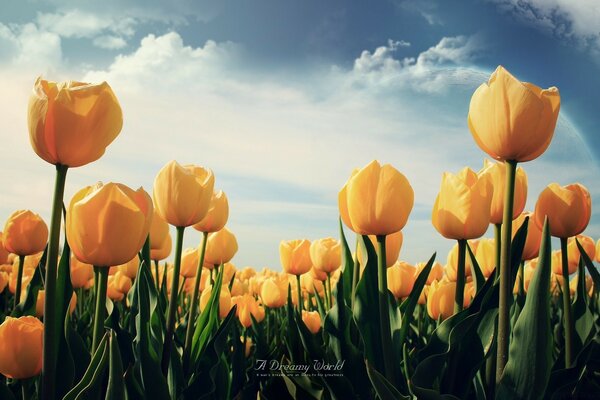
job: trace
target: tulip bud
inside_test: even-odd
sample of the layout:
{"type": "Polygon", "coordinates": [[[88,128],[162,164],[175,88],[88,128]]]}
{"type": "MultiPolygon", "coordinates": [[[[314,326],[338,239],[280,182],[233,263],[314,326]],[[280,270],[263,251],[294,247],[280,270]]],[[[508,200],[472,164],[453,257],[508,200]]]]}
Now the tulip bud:
{"type": "Polygon", "coordinates": [[[228,199],[223,191],[221,191],[212,194],[207,214],[201,221],[193,225],[193,228],[201,232],[216,232],[223,229],[228,220],[229,212],[228,199]]]}
{"type": "Polygon", "coordinates": [[[321,328],[321,319],[320,314],[316,311],[308,311],[302,310],[302,319],[304,323],[312,334],[318,333],[321,328]]]}
{"type": "MultiPolygon", "coordinates": [[[[478,174],[480,179],[488,179],[493,187],[490,214],[490,223],[495,224],[501,224],[503,221],[503,216],[505,192],[506,180],[506,165],[501,162],[490,162],[487,158],[484,162],[484,167],[478,174]]],[[[512,219],[515,219],[524,209],[527,197],[527,176],[522,167],[516,169],[515,181],[513,211],[512,219]]]]}
{"type": "Polygon", "coordinates": [[[392,166],[388,164],[381,166],[377,161],[373,161],[360,170],[355,170],[338,195],[338,205],[342,220],[350,229],[359,234],[368,235],[386,235],[400,231],[405,226],[414,203],[414,192],[407,178],[392,166]]]}
{"type": "MultiPolygon", "coordinates": [[[[435,261],[433,265],[427,278],[426,284],[429,285],[434,281],[438,281],[442,279],[444,270],[443,266],[439,262],[435,261]]],[[[423,262],[420,262],[415,265],[415,267],[417,270],[415,276],[418,277],[423,269],[424,269],[427,263],[423,262]]]]}
{"type": "Polygon", "coordinates": [[[595,243],[591,237],[581,234],[574,237],[569,238],[567,248],[568,259],[570,264],[578,265],[581,254],[577,245],[576,240],[580,243],[588,257],[592,260],[594,259],[596,250],[595,243]]]}
{"type": "Polygon", "coordinates": [[[224,228],[219,231],[209,234],[207,240],[205,256],[205,264],[216,265],[224,264],[230,261],[236,253],[238,249],[237,241],[234,234],[226,228],[224,228]]]}
{"type": "Polygon", "coordinates": [[[286,304],[287,296],[287,285],[285,285],[285,289],[277,284],[274,278],[269,278],[262,283],[260,292],[260,296],[264,305],[270,308],[277,308],[281,307],[286,304]]]}
{"type": "Polygon", "coordinates": [[[3,238],[3,232],[0,232],[0,265],[7,264],[10,252],[4,247],[3,238]]]}
{"type": "Polygon", "coordinates": [[[186,248],[182,254],[181,260],[180,275],[186,278],[192,278],[196,276],[196,274],[199,262],[199,248],[186,248]]]}
{"type": "Polygon", "coordinates": [[[280,252],[280,260],[284,271],[289,274],[296,275],[301,275],[309,271],[313,265],[310,256],[310,242],[305,239],[301,240],[281,241],[279,248],[280,252]]]}
{"type": "Polygon", "coordinates": [[[546,215],[549,220],[550,234],[555,237],[564,238],[575,236],[583,232],[588,225],[591,215],[591,198],[587,189],[582,185],[578,183],[569,185],[562,187],[556,183],[551,183],[539,195],[535,208],[535,219],[540,230],[543,226],[546,215]]]}
{"type": "MultiPolygon", "coordinates": [[[[443,320],[454,314],[454,304],[456,288],[456,282],[436,282],[430,286],[427,301],[427,310],[429,315],[432,319],[437,320],[441,316],[443,320]]],[[[464,289],[464,294],[463,307],[468,307],[471,301],[471,297],[474,293],[474,289],[472,283],[466,283],[464,289]]]]}
{"type": "Polygon", "coordinates": [[[72,286],[76,289],[85,287],[88,281],[94,277],[93,267],[91,264],[83,263],[76,258],[74,254],[71,254],[70,274],[71,278],[72,286]]]}
{"type": "Polygon", "coordinates": [[[43,251],[46,245],[48,238],[48,229],[45,223],[39,215],[29,210],[17,210],[8,219],[5,224],[2,238],[3,242],[3,247],[9,252],[23,256],[28,256],[43,251]]]}
{"type": "Polygon", "coordinates": [[[172,240],[170,234],[167,234],[164,241],[161,244],[159,248],[153,249],[150,250],[151,254],[151,259],[158,261],[166,259],[170,255],[172,248],[172,240]]]}
{"type": "Polygon", "coordinates": [[[252,324],[252,316],[257,322],[261,322],[265,316],[265,311],[263,307],[257,302],[253,296],[248,294],[244,294],[243,296],[239,296],[235,298],[232,298],[232,305],[237,303],[237,315],[241,323],[245,328],[249,328],[252,324]]]}
{"type": "Polygon", "coordinates": [[[339,241],[330,237],[329,238],[319,239],[312,242],[310,246],[310,255],[314,270],[315,269],[327,273],[331,273],[341,266],[341,245],[339,241]]]}
{"type": "Polygon", "coordinates": [[[409,296],[413,288],[416,278],[416,268],[406,262],[398,261],[394,265],[387,269],[387,277],[388,289],[393,293],[395,298],[398,299],[404,298],[409,296]]]}
{"type": "Polygon", "coordinates": [[[432,214],[432,222],[437,231],[448,239],[474,239],[482,236],[486,231],[490,222],[490,214],[492,195],[492,186],[488,179],[480,179],[474,171],[467,167],[456,175],[447,172],[443,174],[441,189],[435,201],[432,214]]]}
{"type": "Polygon", "coordinates": [[[471,99],[468,116],[468,124],[473,137],[480,148],[493,158],[497,160],[509,160],[521,162],[533,160],[541,155],[548,147],[552,139],[560,108],[560,97],[558,89],[554,87],[543,89],[533,84],[519,81],[500,65],[490,77],[488,82],[481,85],[474,93],[471,99]]]}
{"type": "MultiPolygon", "coordinates": [[[[496,244],[495,239],[489,238],[484,238],[479,241],[476,252],[474,252],[476,259],[481,271],[485,278],[489,277],[496,267],[496,244]]],[[[470,259],[468,252],[465,256],[470,259]]]]}
{"type": "Polygon", "coordinates": [[[132,280],[137,276],[137,275],[138,270],[140,262],[139,257],[136,253],[135,257],[126,263],[117,266],[118,271],[119,270],[126,276],[132,280]]]}
{"type": "MultiPolygon", "coordinates": [[[[231,309],[233,305],[231,301],[231,296],[229,291],[226,286],[222,286],[219,295],[219,317],[222,319],[226,317],[231,309]]],[[[210,286],[203,290],[200,300],[200,310],[204,310],[210,299],[212,292],[212,287],[210,286]]]]}
{"type": "Polygon", "coordinates": [[[167,222],[162,218],[154,207],[152,221],[149,234],[150,236],[150,250],[156,250],[161,249],[167,239],[169,235],[169,226],[167,222]]]}
{"type": "MultiPolygon", "coordinates": [[[[389,268],[395,264],[399,257],[403,241],[403,235],[401,231],[392,234],[386,235],[385,243],[386,257],[386,267],[389,268]]],[[[361,276],[367,262],[366,256],[365,258],[362,253],[361,246],[359,246],[357,252],[357,256],[360,261],[361,271],[361,276]]],[[[372,235],[368,236],[376,250],[378,245],[376,236],[372,235]]]]}
{"type": "Polygon", "coordinates": [[[520,216],[513,220],[512,227],[512,234],[513,238],[518,230],[520,229],[524,222],[525,217],[529,217],[527,231],[527,235],[521,259],[524,260],[529,260],[538,256],[541,243],[542,230],[541,230],[535,221],[535,216],[530,212],[523,212],[520,216]]]}
{"type": "Polygon", "coordinates": [[[98,84],[91,84],[71,81],[58,83],[37,78],[33,92],[29,100],[28,119],[30,142],[37,155],[49,163],[77,167],[90,163],[100,158],[104,153],[106,148],[120,133],[123,124],[121,108],[110,86],[105,82],[98,84]]]}
{"type": "Polygon", "coordinates": [[[71,249],[77,258],[83,262],[97,266],[111,266],[123,264],[134,258],[146,240],[150,227],[153,210],[152,201],[146,192],[140,187],[136,192],[124,185],[116,183],[109,183],[105,185],[99,184],[93,187],[86,187],[76,193],[71,200],[67,213],[66,220],[67,239],[71,249]]]}
{"type": "Polygon", "coordinates": [[[42,366],[43,332],[43,325],[37,318],[30,316],[25,316],[18,318],[13,318],[8,316],[0,326],[0,373],[9,378],[16,379],[24,379],[36,376],[41,372],[42,366]]]}

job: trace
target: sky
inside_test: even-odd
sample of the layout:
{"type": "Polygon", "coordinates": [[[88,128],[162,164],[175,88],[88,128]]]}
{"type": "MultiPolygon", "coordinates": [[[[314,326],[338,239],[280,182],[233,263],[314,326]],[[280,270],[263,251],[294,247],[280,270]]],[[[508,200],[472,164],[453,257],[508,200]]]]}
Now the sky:
{"type": "MultiPolygon", "coordinates": [[[[68,1],[8,0],[0,3],[0,166],[0,222],[17,209],[31,209],[49,221],[55,168],[37,157],[30,147],[26,120],[27,102],[37,75],[50,80],[108,81],[118,98],[124,113],[124,128],[100,160],[86,166],[69,170],[65,196],[66,204],[77,189],[98,182],[120,182],[135,188],[142,186],[151,194],[155,174],[170,160],[212,168],[216,178],[215,187],[226,192],[230,206],[229,229],[237,235],[239,250],[232,262],[237,266],[280,268],[278,249],[281,240],[338,236],[337,194],[355,168],[364,166],[374,159],[393,165],[408,178],[415,192],[415,205],[404,231],[405,239],[400,258],[412,263],[427,260],[435,250],[443,264],[452,242],[441,237],[430,223],[431,210],[444,171],[457,172],[465,166],[480,170],[486,157],[471,138],[466,119],[471,94],[501,64],[518,78],[545,88],[556,85],[561,93],[561,112],[553,141],[545,155],[522,165],[529,177],[527,209],[532,210],[538,195],[547,184],[581,182],[591,191],[594,213],[586,233],[596,239],[600,237],[599,186],[600,118],[596,88],[600,87],[600,5],[594,0],[471,0],[448,2],[401,0],[353,1],[280,0],[192,1],[68,1]]],[[[184,247],[197,246],[201,235],[192,229],[186,229],[184,247]]]]}

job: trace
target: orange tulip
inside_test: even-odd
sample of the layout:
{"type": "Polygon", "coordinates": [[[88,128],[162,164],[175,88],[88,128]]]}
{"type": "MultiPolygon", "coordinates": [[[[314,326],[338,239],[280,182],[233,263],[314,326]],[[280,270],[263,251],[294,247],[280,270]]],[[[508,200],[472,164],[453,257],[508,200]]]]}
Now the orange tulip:
{"type": "Polygon", "coordinates": [[[159,248],[151,249],[150,251],[151,259],[158,261],[166,259],[170,255],[172,248],[172,240],[170,234],[167,234],[164,241],[161,244],[159,248]]]}
{"type": "Polygon", "coordinates": [[[171,161],[160,170],[155,178],[153,194],[154,204],[158,212],[165,221],[177,227],[185,227],[193,225],[201,221],[208,212],[214,185],[214,176],[211,170],[199,166],[191,165],[180,166],[176,161],[171,161]]]}
{"type": "MultiPolygon", "coordinates": [[[[458,243],[455,243],[448,254],[447,258],[447,262],[445,268],[445,273],[448,280],[454,282],[457,280],[458,253],[458,243]]],[[[465,255],[465,277],[471,277],[471,269],[472,265],[471,258],[467,251],[465,255]]],[[[469,241],[468,243],[474,253],[477,254],[478,244],[474,245],[473,244],[474,241],[469,241]]]]}
{"type": "Polygon", "coordinates": [[[0,265],[7,264],[10,252],[4,247],[3,238],[3,232],[0,232],[0,265]]]}
{"type": "Polygon", "coordinates": [[[316,311],[302,311],[302,319],[304,323],[312,334],[318,333],[321,328],[321,319],[320,314],[316,311]]]}
{"type": "Polygon", "coordinates": [[[569,185],[562,187],[556,183],[550,183],[540,194],[537,201],[535,209],[535,219],[538,227],[542,228],[546,216],[549,218],[550,235],[561,238],[566,238],[577,235],[583,232],[588,225],[591,215],[591,198],[587,189],[582,185],[578,183],[569,185]]]}
{"type": "MultiPolygon", "coordinates": [[[[494,270],[496,266],[496,246],[495,239],[489,238],[484,238],[479,241],[475,255],[478,264],[485,278],[488,278],[494,270]]],[[[470,259],[468,252],[466,257],[470,259]]]]}
{"type": "Polygon", "coordinates": [[[37,78],[33,92],[29,100],[28,119],[30,142],[37,155],[49,163],[77,167],[90,163],[100,158],[104,153],[106,148],[120,133],[123,122],[121,109],[118,101],[109,85],[105,82],[98,84],[91,84],[71,81],[58,83],[37,78]]]}
{"type": "Polygon", "coordinates": [[[228,220],[229,212],[228,199],[223,191],[221,191],[212,194],[208,211],[205,217],[199,222],[193,225],[193,228],[201,232],[216,232],[223,229],[228,220]]]}
{"type": "MultiPolygon", "coordinates": [[[[40,289],[38,292],[36,302],[36,316],[39,318],[44,317],[45,290],[40,289]]],[[[69,311],[71,315],[74,311],[77,303],[77,296],[75,292],[73,292],[69,305],[69,311]]],[[[22,291],[21,297],[21,301],[25,301],[26,293],[22,291]]]]}
{"type": "Polygon", "coordinates": [[[234,234],[226,228],[224,228],[219,231],[209,234],[207,240],[204,264],[215,265],[220,265],[229,262],[235,255],[238,249],[237,241],[234,234]]]}
{"type": "MultiPolygon", "coordinates": [[[[219,295],[219,316],[221,319],[225,318],[231,309],[233,305],[231,299],[231,295],[226,285],[221,287],[219,295]]],[[[212,287],[210,286],[203,290],[200,300],[200,305],[199,303],[200,310],[204,310],[210,299],[212,292],[212,287]]]]}
{"type": "Polygon", "coordinates": [[[405,226],[414,203],[414,192],[407,178],[392,166],[388,164],[381,166],[377,161],[373,161],[360,170],[355,170],[338,195],[338,205],[342,220],[354,232],[365,235],[386,235],[400,231],[405,226]]]}
{"type": "Polygon", "coordinates": [[[552,139],[560,107],[560,97],[558,89],[554,87],[543,89],[533,84],[519,81],[500,65],[490,77],[488,82],[483,84],[474,92],[469,106],[468,123],[471,132],[478,146],[495,160],[509,160],[521,162],[533,160],[541,155],[548,147],[552,139]]]}
{"type": "Polygon", "coordinates": [[[153,214],[149,235],[150,235],[150,250],[156,250],[161,249],[164,245],[164,243],[169,235],[169,225],[160,215],[155,208],[153,214]]]}
{"type": "Polygon", "coordinates": [[[192,278],[196,276],[196,274],[199,262],[199,257],[200,257],[198,248],[186,248],[182,254],[181,260],[180,275],[186,278],[192,278]]]}
{"type": "Polygon", "coordinates": [[[236,304],[238,307],[236,312],[241,324],[246,328],[249,328],[252,324],[252,320],[251,315],[257,322],[261,322],[265,316],[265,312],[264,307],[257,302],[253,296],[248,294],[244,294],[243,296],[239,296],[235,298],[232,298],[232,305],[236,304]]]}
{"type": "Polygon", "coordinates": [[[542,230],[541,230],[535,221],[535,216],[530,212],[523,212],[517,218],[513,220],[512,227],[512,234],[513,238],[518,230],[523,225],[525,217],[529,217],[526,240],[522,256],[522,260],[529,260],[538,256],[541,243],[542,230]]]}
{"type": "Polygon", "coordinates": [[[124,185],[116,183],[109,183],[105,185],[99,183],[95,186],[83,188],[74,195],[67,210],[66,223],[67,239],[74,254],[80,261],[97,266],[111,266],[123,264],[134,258],[146,240],[150,229],[153,210],[152,201],[146,192],[140,187],[136,192],[124,185]]]}
{"type": "MultiPolygon", "coordinates": [[[[399,257],[403,241],[403,235],[401,231],[388,235],[386,235],[385,245],[386,255],[386,267],[389,268],[396,263],[399,257]]],[[[360,261],[360,266],[361,276],[368,260],[362,254],[361,246],[358,246],[357,256],[360,261]]],[[[369,235],[369,238],[374,246],[376,251],[378,250],[377,238],[373,235],[369,235]]]]}
{"type": "Polygon", "coordinates": [[[34,254],[44,250],[48,239],[48,227],[39,215],[29,210],[17,210],[8,219],[5,224],[2,238],[3,242],[3,246],[7,251],[18,255],[25,256],[34,254]]]}
{"type": "Polygon", "coordinates": [[[83,263],[76,258],[74,254],[71,254],[70,274],[71,278],[72,286],[76,289],[85,287],[90,279],[93,279],[94,275],[93,271],[93,267],[91,264],[83,263]]]}
{"type": "MultiPolygon", "coordinates": [[[[488,179],[493,187],[490,214],[490,223],[495,224],[501,224],[503,221],[503,216],[506,180],[506,164],[499,162],[490,162],[487,158],[484,162],[484,167],[478,174],[480,179],[488,179]]],[[[527,176],[522,167],[516,169],[515,181],[513,211],[512,219],[516,219],[524,209],[527,197],[527,176]]]]}
{"type": "Polygon", "coordinates": [[[581,234],[574,237],[569,238],[567,247],[567,251],[569,262],[569,264],[573,264],[578,265],[581,254],[577,245],[576,240],[579,241],[585,252],[592,261],[595,256],[596,248],[595,243],[591,237],[581,234]]]}
{"type": "Polygon", "coordinates": [[[126,276],[132,280],[137,276],[137,274],[140,262],[139,256],[136,253],[135,257],[126,263],[117,266],[118,271],[119,270],[126,276]]]}
{"type": "Polygon", "coordinates": [[[0,327],[0,373],[9,378],[18,379],[26,379],[37,375],[41,372],[42,366],[43,332],[43,325],[37,318],[30,316],[25,316],[18,318],[13,318],[8,315],[0,327]]]}
{"type": "MultiPolygon", "coordinates": [[[[444,268],[439,262],[435,261],[433,265],[427,278],[426,284],[429,285],[434,281],[438,281],[442,279],[444,271],[444,268]]],[[[415,277],[418,277],[423,269],[424,269],[427,263],[423,262],[418,262],[420,263],[415,264],[416,272],[415,277]]]]}
{"type": "Polygon", "coordinates": [[[482,236],[486,231],[490,222],[490,216],[492,187],[489,179],[480,179],[474,171],[467,167],[455,174],[444,172],[440,192],[435,201],[432,214],[432,222],[437,231],[448,239],[473,239],[482,236]]]}
{"type": "Polygon", "coordinates": [[[406,262],[398,261],[394,265],[387,269],[387,277],[388,289],[392,292],[396,299],[408,297],[412,290],[417,276],[416,273],[416,268],[406,262]]]}
{"type": "MultiPolygon", "coordinates": [[[[456,282],[434,282],[430,287],[427,297],[427,310],[429,315],[432,319],[437,320],[441,316],[443,320],[454,314],[454,305],[456,286],[456,282]]],[[[472,295],[474,294],[474,289],[472,283],[465,283],[463,306],[465,309],[470,304],[472,295]]]]}
{"type": "MultiPolygon", "coordinates": [[[[323,281],[316,279],[309,273],[301,275],[301,287],[303,291],[309,294],[317,294],[323,297],[325,288],[323,281]],[[316,288],[316,293],[315,291],[316,288]]],[[[286,297],[287,295],[287,285],[286,287],[286,297]]]]}
{"type": "Polygon", "coordinates": [[[600,239],[599,239],[596,244],[595,256],[595,260],[598,262],[600,262],[600,239]]]}
{"type": "Polygon", "coordinates": [[[284,271],[289,274],[297,275],[301,275],[307,272],[312,268],[312,262],[310,256],[310,242],[305,239],[301,240],[281,241],[279,248],[280,252],[280,260],[284,271]]]}

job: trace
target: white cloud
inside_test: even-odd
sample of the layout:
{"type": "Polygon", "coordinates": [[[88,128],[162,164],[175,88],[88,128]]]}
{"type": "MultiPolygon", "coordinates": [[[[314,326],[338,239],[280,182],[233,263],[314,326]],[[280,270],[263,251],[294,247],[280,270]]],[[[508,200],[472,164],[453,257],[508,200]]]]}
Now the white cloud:
{"type": "Polygon", "coordinates": [[[522,22],[533,25],[544,31],[566,39],[571,39],[580,45],[600,55],[600,5],[597,0],[491,0],[499,5],[501,9],[512,14],[522,22]]]}
{"type": "Polygon", "coordinates": [[[27,69],[30,70],[36,67],[40,68],[39,72],[51,70],[59,66],[62,61],[61,39],[57,34],[41,30],[33,23],[29,23],[22,25],[5,25],[0,22],[0,48],[5,64],[27,69]]]}
{"type": "Polygon", "coordinates": [[[126,46],[127,42],[122,38],[117,36],[106,35],[96,37],[93,41],[93,44],[98,47],[108,49],[120,49],[126,46]]]}
{"type": "MultiPolygon", "coordinates": [[[[229,226],[238,236],[240,250],[233,262],[278,268],[278,240],[299,237],[337,236],[337,193],[354,167],[365,165],[373,159],[391,163],[407,176],[415,189],[416,207],[407,226],[403,257],[412,262],[426,259],[437,249],[443,262],[451,243],[440,236],[431,225],[428,217],[444,171],[458,171],[464,164],[479,170],[484,155],[471,139],[465,117],[471,92],[490,74],[465,67],[481,48],[475,37],[443,38],[439,43],[413,57],[396,59],[397,41],[359,55],[352,68],[315,68],[292,74],[247,69],[244,50],[231,43],[206,42],[202,47],[187,46],[177,32],[146,36],[136,50],[117,56],[107,69],[81,72],[85,81],[108,80],[122,104],[125,119],[122,133],[98,162],[69,172],[66,201],[78,187],[100,181],[118,181],[150,191],[155,173],[170,159],[209,166],[217,176],[216,186],[228,193],[231,209],[229,226]]],[[[3,167],[1,216],[7,217],[15,208],[29,207],[48,216],[53,169],[34,155],[29,146],[24,112],[31,83],[16,84],[12,76],[0,75],[0,84],[19,95],[0,100],[0,109],[7,111],[7,117],[0,120],[0,131],[12,133],[0,151],[3,167]]],[[[564,184],[578,179],[592,188],[597,171],[576,131],[563,119],[547,155],[525,166],[530,178],[530,207],[542,187],[554,179],[564,184]]],[[[196,245],[199,239],[194,232],[186,234],[186,246],[196,245]]],[[[591,232],[600,236],[597,223],[591,232]]]]}

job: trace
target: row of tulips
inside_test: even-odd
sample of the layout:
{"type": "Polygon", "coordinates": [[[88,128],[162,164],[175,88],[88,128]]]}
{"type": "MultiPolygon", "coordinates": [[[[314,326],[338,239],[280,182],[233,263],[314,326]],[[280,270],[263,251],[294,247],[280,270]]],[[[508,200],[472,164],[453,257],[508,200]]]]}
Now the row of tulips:
{"type": "Polygon", "coordinates": [[[339,193],[340,238],[282,240],[279,250],[282,272],[235,267],[231,262],[239,247],[235,235],[226,228],[230,209],[225,193],[215,190],[215,175],[207,168],[170,162],[157,173],[151,197],[142,187],[136,190],[115,182],[81,188],[64,207],[63,196],[68,168],[80,167],[99,159],[122,128],[122,111],[108,84],[56,83],[38,79],[29,103],[28,121],[32,148],[42,159],[56,166],[56,182],[49,227],[32,211],[16,211],[5,224],[0,249],[0,348],[1,398],[77,399],[81,398],[132,399],[266,398],[366,399],[445,398],[491,399],[584,397],[600,391],[600,301],[600,276],[592,260],[600,254],[592,238],[582,235],[591,217],[591,197],[583,185],[548,185],[539,196],[533,213],[524,211],[527,195],[527,175],[517,163],[535,160],[550,146],[560,106],[559,91],[521,82],[500,66],[473,95],[467,121],[477,145],[496,161],[487,161],[478,173],[467,167],[456,174],[445,173],[432,212],[432,224],[443,237],[457,241],[443,265],[432,258],[413,266],[400,259],[404,227],[413,208],[415,195],[408,179],[391,165],[374,162],[354,171],[339,193]],[[183,249],[183,236],[189,226],[199,233],[197,248],[183,249]],[[343,225],[356,234],[356,245],[350,248],[343,225]],[[562,249],[552,252],[550,236],[559,237],[562,249]],[[491,224],[495,228],[495,238],[481,238],[491,224]],[[174,242],[169,233],[169,224],[176,229],[174,242]],[[61,246],[61,224],[65,229],[61,246]]]}

